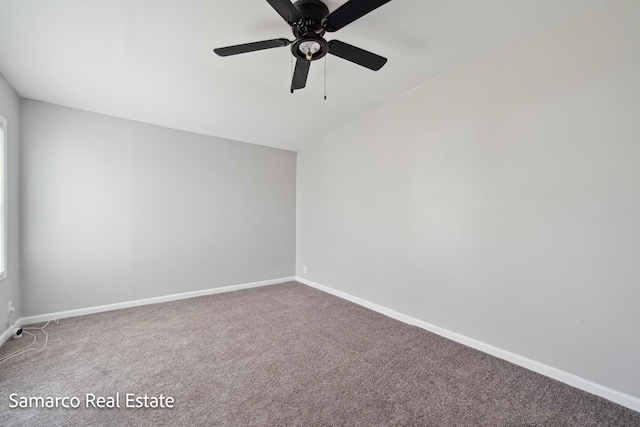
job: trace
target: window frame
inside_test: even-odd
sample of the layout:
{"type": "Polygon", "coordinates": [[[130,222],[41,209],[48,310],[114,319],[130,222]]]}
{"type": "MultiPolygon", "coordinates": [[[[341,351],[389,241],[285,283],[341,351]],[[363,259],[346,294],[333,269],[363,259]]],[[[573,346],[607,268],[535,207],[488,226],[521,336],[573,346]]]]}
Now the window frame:
{"type": "Polygon", "coordinates": [[[0,179],[2,183],[0,186],[0,216],[2,217],[0,220],[0,281],[6,279],[8,267],[7,256],[8,237],[7,234],[7,219],[8,215],[7,202],[7,192],[8,187],[7,183],[8,179],[7,168],[8,127],[6,118],[0,115],[0,179]]]}

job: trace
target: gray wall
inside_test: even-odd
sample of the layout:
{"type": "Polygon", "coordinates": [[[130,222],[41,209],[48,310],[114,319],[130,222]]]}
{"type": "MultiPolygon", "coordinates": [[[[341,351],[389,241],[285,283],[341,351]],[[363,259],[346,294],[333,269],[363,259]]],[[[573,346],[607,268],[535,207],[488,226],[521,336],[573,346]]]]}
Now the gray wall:
{"type": "Polygon", "coordinates": [[[20,247],[20,214],[19,205],[20,201],[19,192],[20,162],[20,99],[18,95],[0,74],[0,113],[7,121],[7,135],[8,139],[7,154],[7,197],[8,207],[7,236],[8,240],[7,249],[7,278],[0,282],[0,334],[6,331],[9,326],[9,320],[7,312],[8,301],[12,301],[16,308],[15,319],[19,319],[22,315],[20,287],[21,276],[20,247]]]}
{"type": "Polygon", "coordinates": [[[23,185],[23,259],[25,267],[23,282],[23,316],[27,316],[199,290],[293,276],[295,255],[295,203],[296,153],[168,129],[24,99],[22,105],[23,185]]]}
{"type": "Polygon", "coordinates": [[[323,141],[317,142],[298,153],[297,274],[304,278],[376,303],[432,324],[537,361],[640,398],[640,342],[639,338],[640,312],[640,42],[640,3],[636,1],[611,1],[604,6],[538,34],[446,74],[354,120],[323,141]]]}

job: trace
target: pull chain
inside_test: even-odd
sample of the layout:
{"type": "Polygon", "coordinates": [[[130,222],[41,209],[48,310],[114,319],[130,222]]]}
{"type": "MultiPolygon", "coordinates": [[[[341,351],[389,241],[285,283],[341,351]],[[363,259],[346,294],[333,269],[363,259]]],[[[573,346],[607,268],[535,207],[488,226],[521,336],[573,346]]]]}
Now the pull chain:
{"type": "Polygon", "coordinates": [[[324,100],[328,99],[327,98],[327,76],[327,57],[325,54],[324,61],[324,100]]]}

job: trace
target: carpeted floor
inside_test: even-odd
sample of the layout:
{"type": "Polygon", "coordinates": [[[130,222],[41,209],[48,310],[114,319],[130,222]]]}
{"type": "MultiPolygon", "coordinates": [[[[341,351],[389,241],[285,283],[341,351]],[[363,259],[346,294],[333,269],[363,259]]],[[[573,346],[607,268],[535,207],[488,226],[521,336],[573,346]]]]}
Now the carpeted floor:
{"type": "MultiPolygon", "coordinates": [[[[50,336],[44,352],[27,352],[0,365],[0,426],[299,426],[640,426],[640,414],[514,365],[298,283],[287,283],[271,286],[61,320],[46,329],[50,336]],[[77,397],[78,408],[21,408],[31,397],[66,397],[77,397]],[[133,403],[160,403],[159,395],[175,399],[173,408],[126,408],[127,393],[135,394],[133,403]],[[119,392],[120,408],[87,408],[104,396],[104,406],[114,402],[119,392]]],[[[0,348],[0,358],[30,343],[28,336],[19,340],[10,340],[0,348]]],[[[39,332],[38,347],[44,342],[43,334],[39,332]]]]}

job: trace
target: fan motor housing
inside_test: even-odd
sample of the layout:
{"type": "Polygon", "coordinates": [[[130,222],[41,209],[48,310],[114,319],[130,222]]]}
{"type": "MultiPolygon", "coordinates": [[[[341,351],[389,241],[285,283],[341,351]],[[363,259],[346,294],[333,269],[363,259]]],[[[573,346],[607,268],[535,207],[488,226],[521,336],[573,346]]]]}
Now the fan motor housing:
{"type": "Polygon", "coordinates": [[[302,16],[302,20],[291,27],[296,39],[291,46],[292,54],[298,58],[311,61],[322,58],[328,53],[329,47],[327,42],[322,38],[325,33],[322,23],[323,19],[330,14],[328,8],[323,2],[317,0],[299,0],[293,4],[302,16]],[[310,60],[306,56],[300,49],[300,45],[306,42],[316,42],[319,46],[319,50],[312,55],[310,60]]]}
{"type": "Polygon", "coordinates": [[[294,5],[302,17],[302,21],[292,26],[292,31],[296,38],[302,37],[310,33],[313,33],[321,37],[324,35],[325,31],[322,25],[322,21],[329,13],[327,6],[319,0],[298,0],[294,5]]]}

